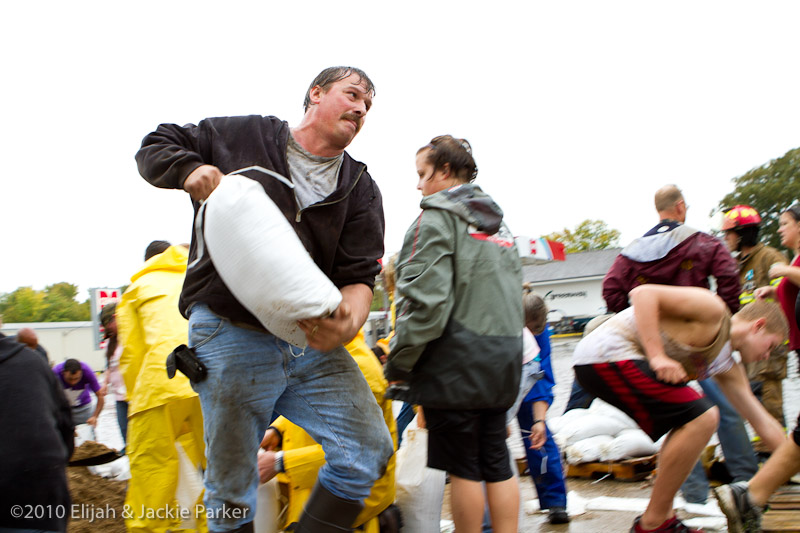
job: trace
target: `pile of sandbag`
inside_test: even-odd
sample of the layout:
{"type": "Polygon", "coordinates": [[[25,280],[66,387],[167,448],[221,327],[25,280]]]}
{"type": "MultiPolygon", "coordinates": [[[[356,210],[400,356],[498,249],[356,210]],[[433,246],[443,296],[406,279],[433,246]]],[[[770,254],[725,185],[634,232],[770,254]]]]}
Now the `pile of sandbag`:
{"type": "Polygon", "coordinates": [[[638,426],[633,420],[620,410],[596,398],[588,409],[573,409],[547,422],[557,444],[564,453],[568,464],[576,464],[590,462],[616,461],[653,455],[658,449],[655,443],[638,426]]]}

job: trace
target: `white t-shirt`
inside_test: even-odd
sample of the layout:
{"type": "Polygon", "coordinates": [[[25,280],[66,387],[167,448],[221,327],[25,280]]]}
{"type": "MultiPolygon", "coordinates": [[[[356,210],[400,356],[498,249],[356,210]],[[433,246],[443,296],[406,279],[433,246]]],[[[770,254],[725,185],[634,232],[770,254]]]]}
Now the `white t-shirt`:
{"type": "MultiPolygon", "coordinates": [[[[576,347],[573,354],[573,366],[618,362],[626,360],[646,360],[646,356],[639,341],[633,308],[629,307],[609,319],[595,330],[581,340],[576,347]]],[[[707,369],[698,371],[698,379],[705,379],[713,375],[727,371],[736,363],[730,341],[728,339],[718,355],[709,365],[707,369]]]]}

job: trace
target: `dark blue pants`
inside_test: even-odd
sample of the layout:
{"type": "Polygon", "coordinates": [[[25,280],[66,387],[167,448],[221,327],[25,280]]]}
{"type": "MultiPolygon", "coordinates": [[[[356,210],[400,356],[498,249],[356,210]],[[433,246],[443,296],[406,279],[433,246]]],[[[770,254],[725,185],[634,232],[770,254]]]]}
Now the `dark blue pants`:
{"type": "Polygon", "coordinates": [[[537,491],[541,508],[548,509],[555,507],[566,508],[567,500],[563,467],[559,450],[549,429],[546,429],[547,438],[544,446],[538,450],[531,449],[528,437],[532,426],[533,418],[532,401],[523,401],[517,414],[517,418],[522,432],[530,474],[537,491]]]}
{"type": "Polygon", "coordinates": [[[120,429],[123,441],[123,446],[126,446],[127,441],[128,407],[128,401],[116,401],[116,412],[118,424],[120,429]]]}

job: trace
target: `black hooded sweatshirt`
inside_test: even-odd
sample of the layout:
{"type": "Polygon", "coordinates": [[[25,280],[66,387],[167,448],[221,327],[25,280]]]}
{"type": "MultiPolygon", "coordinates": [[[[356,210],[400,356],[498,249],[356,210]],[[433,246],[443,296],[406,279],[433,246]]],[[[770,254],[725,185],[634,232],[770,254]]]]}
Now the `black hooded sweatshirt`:
{"type": "MultiPolygon", "coordinates": [[[[372,288],[380,267],[378,261],[383,255],[384,221],[382,199],[379,189],[366,170],[366,165],[353,159],[345,151],[336,189],[324,200],[299,210],[292,190],[271,176],[251,171],[244,175],[257,181],[263,186],[267,194],[282,212],[321,271],[339,288],[352,284],[362,283],[372,288]]],[[[225,174],[254,165],[264,167],[290,179],[286,150],[290,129],[287,123],[275,117],[254,116],[208,118],[195,125],[162,124],[152,133],[145,137],[136,158],[140,174],[150,183],[158,187],[181,189],[188,174],[203,164],[215,165],[225,174]]],[[[194,302],[206,303],[214,313],[233,321],[245,323],[260,329],[264,328],[257,319],[235,299],[217,272],[210,257],[206,253],[197,264],[188,269],[179,305],[184,317],[194,302]]],[[[189,259],[190,264],[197,258],[197,241],[193,230],[189,259]]],[[[196,214],[201,204],[193,202],[196,214]]]]}
{"type": "Polygon", "coordinates": [[[71,503],[66,477],[66,466],[74,447],[74,428],[70,407],[59,380],[39,353],[0,333],[0,425],[3,435],[0,439],[0,527],[65,531],[71,503]],[[22,516],[14,519],[12,508],[16,505],[21,506],[22,516]]]}

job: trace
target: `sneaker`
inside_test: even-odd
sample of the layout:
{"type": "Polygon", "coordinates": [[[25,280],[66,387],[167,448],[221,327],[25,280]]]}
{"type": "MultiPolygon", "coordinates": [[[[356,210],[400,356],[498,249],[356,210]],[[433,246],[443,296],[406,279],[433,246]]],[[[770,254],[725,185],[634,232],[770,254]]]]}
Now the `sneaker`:
{"type": "Polygon", "coordinates": [[[564,507],[554,507],[549,509],[548,519],[550,524],[565,524],[570,522],[570,519],[564,507]]]}
{"type": "Polygon", "coordinates": [[[727,517],[729,533],[756,533],[761,531],[761,524],[763,509],[752,503],[749,495],[747,482],[739,482],[726,485],[722,485],[712,490],[718,501],[721,509],[727,517]]]}
{"type": "Polygon", "coordinates": [[[667,532],[690,533],[704,533],[705,530],[690,528],[684,524],[675,516],[661,524],[658,528],[651,530],[645,530],[638,525],[642,516],[638,516],[635,520],[633,526],[630,530],[630,533],[640,533],[649,532],[658,533],[667,532]]]}

